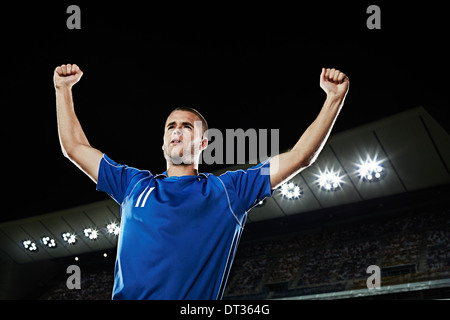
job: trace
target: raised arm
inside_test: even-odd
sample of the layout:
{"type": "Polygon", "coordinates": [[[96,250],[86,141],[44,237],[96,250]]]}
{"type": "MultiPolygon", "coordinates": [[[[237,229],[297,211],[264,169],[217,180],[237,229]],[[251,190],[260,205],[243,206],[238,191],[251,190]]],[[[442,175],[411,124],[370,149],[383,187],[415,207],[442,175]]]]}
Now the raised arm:
{"type": "Polygon", "coordinates": [[[290,151],[271,158],[270,163],[270,180],[272,189],[276,188],[286,181],[287,181],[314,162],[323,148],[327,140],[338,115],[342,107],[349,88],[349,80],[347,76],[338,70],[323,68],[320,77],[320,85],[327,95],[325,102],[319,114],[313,123],[307,129],[300,138],[294,147],[290,151]]]}
{"type": "Polygon", "coordinates": [[[97,182],[99,166],[103,155],[100,151],[90,146],[82,128],[75,113],[72,92],[72,86],[79,81],[83,74],[80,68],[76,65],[67,64],[57,67],[54,72],[54,83],[56,94],[57,116],[58,131],[63,154],[69,159],[95,182],[97,182]]]}

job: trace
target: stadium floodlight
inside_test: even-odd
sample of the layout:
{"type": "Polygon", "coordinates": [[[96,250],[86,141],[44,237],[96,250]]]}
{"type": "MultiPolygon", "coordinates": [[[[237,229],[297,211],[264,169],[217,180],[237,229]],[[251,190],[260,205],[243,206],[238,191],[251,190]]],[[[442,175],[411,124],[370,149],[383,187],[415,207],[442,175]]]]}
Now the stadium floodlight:
{"type": "Polygon", "coordinates": [[[368,182],[375,182],[380,180],[385,174],[385,170],[381,163],[381,161],[377,161],[372,159],[369,158],[371,157],[367,157],[366,161],[361,161],[359,165],[358,166],[357,172],[361,180],[368,182]]]}
{"type": "Polygon", "coordinates": [[[318,176],[317,181],[319,188],[326,192],[336,191],[340,189],[343,182],[342,178],[343,177],[339,175],[339,172],[329,171],[330,170],[325,170],[325,172],[320,172],[318,176]]]}
{"type": "Polygon", "coordinates": [[[97,240],[99,235],[98,230],[91,228],[85,228],[83,231],[84,234],[86,238],[90,239],[91,240],[97,240]]]}
{"type": "Polygon", "coordinates": [[[290,182],[286,182],[282,184],[279,188],[281,193],[283,197],[290,200],[294,200],[299,199],[303,195],[303,191],[301,187],[291,181],[290,182]]]}
{"type": "Polygon", "coordinates": [[[109,224],[106,227],[108,233],[116,236],[118,235],[120,231],[120,227],[117,223],[113,222],[109,224]]]}
{"type": "Polygon", "coordinates": [[[61,235],[62,239],[69,244],[75,244],[77,240],[76,239],[76,235],[69,232],[67,232],[62,234],[61,235]]]}
{"type": "Polygon", "coordinates": [[[30,240],[26,240],[22,242],[23,247],[31,252],[37,251],[38,249],[36,243],[35,243],[30,240]]]}
{"type": "Polygon", "coordinates": [[[55,239],[51,238],[48,236],[42,236],[40,240],[42,244],[50,248],[54,248],[56,247],[56,243],[55,239]]]}

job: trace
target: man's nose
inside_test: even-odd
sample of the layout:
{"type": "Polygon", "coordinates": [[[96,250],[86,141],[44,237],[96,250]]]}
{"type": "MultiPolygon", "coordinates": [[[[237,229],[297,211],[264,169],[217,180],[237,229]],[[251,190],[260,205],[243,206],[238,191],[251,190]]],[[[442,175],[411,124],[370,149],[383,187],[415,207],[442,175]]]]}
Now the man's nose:
{"type": "Polygon", "coordinates": [[[173,131],[173,133],[171,134],[176,135],[182,135],[182,133],[181,129],[177,128],[173,131]]]}

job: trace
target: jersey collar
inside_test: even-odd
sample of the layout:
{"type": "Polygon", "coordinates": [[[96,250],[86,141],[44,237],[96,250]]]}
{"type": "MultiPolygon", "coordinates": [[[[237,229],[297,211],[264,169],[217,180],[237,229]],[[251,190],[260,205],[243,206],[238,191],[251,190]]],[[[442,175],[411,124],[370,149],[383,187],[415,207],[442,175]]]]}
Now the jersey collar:
{"type": "MultiPolygon", "coordinates": [[[[161,178],[159,179],[164,179],[168,177],[167,175],[167,171],[163,172],[162,174],[158,174],[154,175],[155,180],[156,179],[161,178]]],[[[210,174],[211,173],[198,173],[200,174],[196,176],[199,177],[204,177],[206,180],[210,174]]]]}

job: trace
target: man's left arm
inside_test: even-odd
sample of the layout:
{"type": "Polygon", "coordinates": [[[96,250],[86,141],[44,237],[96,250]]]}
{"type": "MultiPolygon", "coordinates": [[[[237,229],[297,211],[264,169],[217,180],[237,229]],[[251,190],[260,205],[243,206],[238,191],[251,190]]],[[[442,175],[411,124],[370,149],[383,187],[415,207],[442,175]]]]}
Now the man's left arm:
{"type": "Polygon", "coordinates": [[[270,159],[270,181],[272,190],[276,188],[286,181],[290,179],[304,169],[310,166],[317,158],[324,146],[329,136],[333,126],[342,107],[349,88],[349,80],[347,76],[338,70],[323,68],[320,77],[320,87],[324,90],[327,95],[325,102],[319,114],[313,123],[307,129],[300,138],[294,147],[290,151],[276,156],[270,159]]]}

